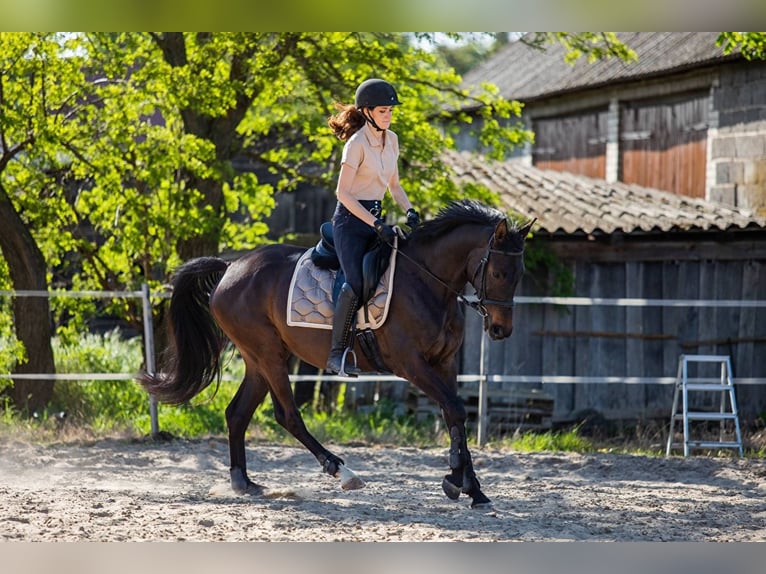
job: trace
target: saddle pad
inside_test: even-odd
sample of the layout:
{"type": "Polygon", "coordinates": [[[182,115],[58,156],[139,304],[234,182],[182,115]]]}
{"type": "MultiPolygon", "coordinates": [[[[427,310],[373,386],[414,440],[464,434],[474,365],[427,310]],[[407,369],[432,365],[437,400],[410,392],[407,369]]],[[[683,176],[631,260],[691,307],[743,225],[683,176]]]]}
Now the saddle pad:
{"type": "MultiPolygon", "coordinates": [[[[337,271],[319,268],[310,260],[310,248],[301,257],[297,263],[290,285],[287,302],[287,325],[302,327],[332,329],[332,320],[334,312],[334,305],[332,301],[332,291],[337,271]]],[[[357,317],[357,329],[377,329],[385,322],[389,308],[392,285],[391,279],[395,270],[396,250],[392,250],[388,266],[380,280],[374,294],[367,303],[369,322],[365,321],[364,308],[359,309],[357,317]]]]}

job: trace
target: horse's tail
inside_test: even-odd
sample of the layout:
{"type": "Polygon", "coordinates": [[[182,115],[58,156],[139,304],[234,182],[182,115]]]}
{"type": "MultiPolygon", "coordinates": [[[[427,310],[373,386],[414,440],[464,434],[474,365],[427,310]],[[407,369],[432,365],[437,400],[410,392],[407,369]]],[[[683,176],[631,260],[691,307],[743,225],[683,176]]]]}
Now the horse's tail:
{"type": "Polygon", "coordinates": [[[173,292],[170,301],[168,319],[168,330],[169,344],[165,354],[163,372],[142,374],[138,379],[144,388],[159,401],[171,404],[184,404],[209,385],[217,377],[220,381],[221,367],[220,357],[228,339],[215,322],[209,308],[210,295],[221,279],[228,266],[224,260],[214,257],[199,257],[182,264],[175,272],[172,280],[173,292]]]}

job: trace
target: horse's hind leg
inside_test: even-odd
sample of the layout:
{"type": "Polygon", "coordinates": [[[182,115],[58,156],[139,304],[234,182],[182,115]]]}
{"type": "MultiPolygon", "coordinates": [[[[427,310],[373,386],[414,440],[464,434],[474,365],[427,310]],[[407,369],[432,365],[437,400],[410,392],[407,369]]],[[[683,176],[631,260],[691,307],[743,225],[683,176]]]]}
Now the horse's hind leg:
{"type": "Polygon", "coordinates": [[[282,426],[306,447],[316,458],[326,473],[341,480],[341,485],[344,490],[357,489],[364,487],[364,482],[346,467],[343,460],[326,449],[307,429],[294,399],[293,392],[290,385],[287,369],[285,365],[273,365],[268,372],[268,378],[271,391],[275,417],[278,423],[282,426]]]}
{"type": "Polygon", "coordinates": [[[245,432],[258,405],[262,403],[268,391],[268,387],[264,378],[258,374],[252,372],[250,366],[236,394],[225,410],[229,436],[231,487],[238,494],[259,494],[263,491],[263,487],[252,482],[247,476],[246,465],[245,432]]]}

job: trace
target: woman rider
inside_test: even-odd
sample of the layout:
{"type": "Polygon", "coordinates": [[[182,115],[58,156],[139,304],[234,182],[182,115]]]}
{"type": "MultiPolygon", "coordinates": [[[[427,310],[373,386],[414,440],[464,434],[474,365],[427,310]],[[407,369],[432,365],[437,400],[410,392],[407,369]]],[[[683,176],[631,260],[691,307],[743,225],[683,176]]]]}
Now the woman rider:
{"type": "Polygon", "coordinates": [[[407,214],[407,225],[413,228],[419,224],[420,218],[414,209],[400,183],[398,168],[399,145],[397,135],[389,130],[394,106],[401,104],[392,85],[383,80],[375,78],[361,82],[356,91],[354,105],[335,104],[340,111],[329,119],[328,124],[338,138],[346,142],[343,150],[340,173],[336,189],[337,203],[332,221],[335,247],[345,279],[337,300],[333,319],[331,351],[327,361],[326,371],[356,376],[360,370],[354,365],[344,366],[344,351],[349,346],[363,283],[362,262],[369,240],[377,234],[384,241],[393,245],[395,231],[383,221],[381,202],[387,189],[395,201],[407,214]]]}

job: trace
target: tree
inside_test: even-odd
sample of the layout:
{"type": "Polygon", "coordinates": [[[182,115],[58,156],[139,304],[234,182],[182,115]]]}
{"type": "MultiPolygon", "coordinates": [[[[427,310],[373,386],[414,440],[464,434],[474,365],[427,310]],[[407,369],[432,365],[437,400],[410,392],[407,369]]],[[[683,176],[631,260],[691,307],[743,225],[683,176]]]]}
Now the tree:
{"type": "MultiPolygon", "coordinates": [[[[53,34],[17,34],[1,33],[0,38],[0,226],[0,249],[7,265],[9,283],[16,290],[46,290],[48,283],[46,271],[66,249],[66,241],[49,251],[39,240],[51,232],[50,219],[57,208],[58,201],[51,190],[58,186],[53,173],[44,167],[53,165],[55,154],[72,134],[66,118],[72,102],[77,97],[84,80],[77,58],[60,58],[64,45],[62,38],[53,34]]],[[[13,300],[12,308],[15,318],[15,340],[21,343],[16,354],[16,373],[54,373],[54,361],[50,343],[51,331],[50,310],[47,298],[18,297],[13,300]]],[[[15,380],[13,387],[13,401],[21,410],[30,411],[44,407],[52,392],[53,381],[39,381],[15,380]]]]}
{"type": "MultiPolygon", "coordinates": [[[[331,186],[337,170],[341,147],[325,124],[335,101],[352,102],[354,87],[368,76],[382,76],[393,80],[405,102],[396,124],[405,153],[401,174],[413,199],[426,211],[459,194],[437,157],[442,148],[452,146],[449,134],[441,131],[435,121],[469,98],[479,104],[485,138],[499,155],[528,136],[522,129],[500,124],[520,111],[518,105],[503,101],[490,90],[469,95],[459,89],[460,77],[451,70],[433,68],[433,56],[406,43],[400,35],[340,33],[224,34],[74,34],[70,35],[2,34],[2,162],[0,166],[3,252],[13,289],[45,289],[55,273],[76,289],[135,289],[145,280],[157,287],[182,259],[258,244],[267,232],[262,220],[274,204],[274,193],[289,192],[301,181],[311,180],[331,186]],[[277,184],[263,184],[251,173],[234,173],[232,159],[244,155],[278,175],[277,184]]],[[[15,372],[53,372],[48,301],[44,298],[18,299],[14,308],[16,336],[24,345],[27,360],[16,363],[15,372]]],[[[14,398],[18,407],[40,408],[47,401],[53,383],[37,384],[31,398],[27,386],[16,381],[14,398]]],[[[55,302],[60,332],[83,323],[83,302],[55,302]]],[[[103,309],[138,322],[141,309],[129,302],[114,300],[103,309]]]]}
{"type": "Polygon", "coordinates": [[[730,54],[735,51],[740,51],[747,60],[766,60],[766,33],[762,32],[722,32],[717,39],[717,45],[723,47],[724,54],[730,54]]]}

